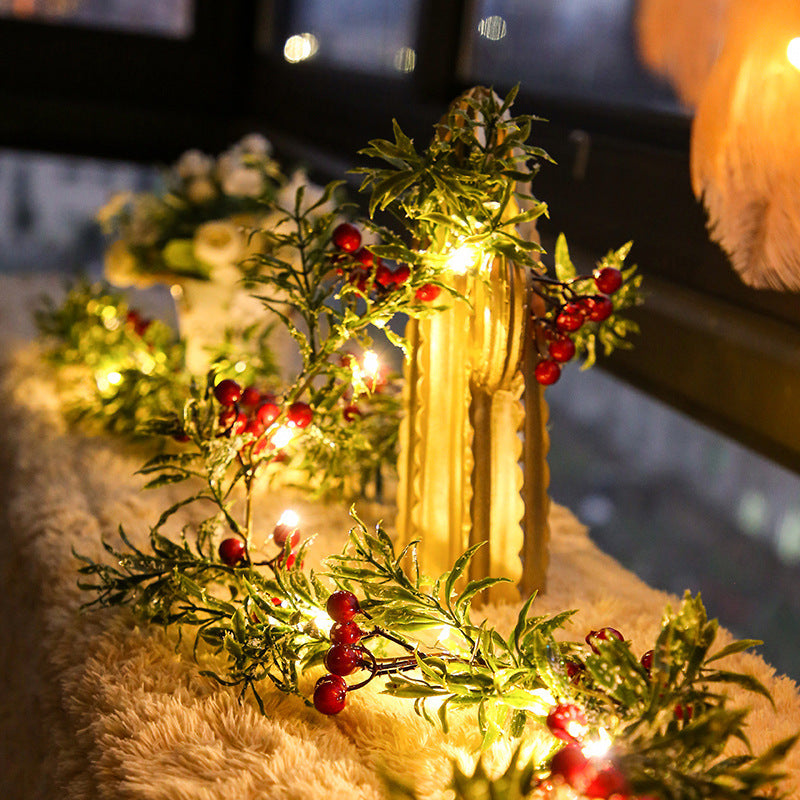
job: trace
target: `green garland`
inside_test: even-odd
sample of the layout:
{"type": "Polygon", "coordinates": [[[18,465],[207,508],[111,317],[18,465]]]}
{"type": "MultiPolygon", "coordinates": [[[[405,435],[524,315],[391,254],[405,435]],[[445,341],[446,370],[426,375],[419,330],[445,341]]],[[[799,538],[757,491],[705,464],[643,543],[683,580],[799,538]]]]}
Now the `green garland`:
{"type": "MultiPolygon", "coordinates": [[[[349,694],[378,676],[386,677],[384,692],[409,699],[420,714],[447,730],[449,715],[458,708],[473,711],[486,748],[502,737],[545,740],[544,753],[515,759],[504,776],[491,780],[480,766],[472,777],[455,770],[453,783],[458,797],[570,796],[687,798],[722,797],[743,800],[776,787],[776,766],[795,739],[786,740],[759,757],[724,758],[728,740],[744,737],[745,711],[730,708],[724,689],[731,684],[765,695],[766,690],[751,677],[718,668],[718,660],[753,644],[741,641],[712,654],[717,623],[708,621],[699,598],[686,597],[678,609],[667,612],[651,653],[638,655],[612,628],[590,633],[585,644],[555,638],[573,612],[547,617],[532,615],[534,597],[525,602],[509,637],[471,618],[472,601],[498,579],[465,580],[474,547],[436,580],[419,573],[414,543],[398,554],[384,530],[370,531],[357,519],[344,552],[326,559],[324,572],[302,570],[307,548],[290,520],[276,524],[271,553],[259,546],[253,500],[261,475],[272,486],[292,467],[308,489],[320,490],[321,452],[335,451],[338,477],[375,457],[389,457],[352,424],[370,415],[344,414],[344,408],[378,399],[376,376],[361,360],[378,330],[402,350],[406,343],[389,325],[398,313],[421,317],[436,313],[442,289],[449,303],[462,301],[446,280],[453,252],[464,245],[509,258],[531,271],[541,307],[533,310],[533,337],[544,363],[556,360],[551,343],[569,341],[591,364],[599,343],[609,352],[634,328],[612,312],[637,303],[638,276],[622,268],[628,245],[608,255],[591,278],[578,276],[560,239],[551,275],[541,261],[540,247],[515,232],[547,208],[520,186],[534,175],[543,152],[526,144],[532,118],[509,116],[513,93],[504,102],[482,89],[451,107],[428,150],[419,153],[396,125],[394,142],[372,142],[367,152],[389,164],[366,172],[365,186],[373,191],[369,211],[386,210],[403,223],[405,236],[366,221],[381,243],[362,246],[360,230],[340,221],[334,182],[312,203],[301,186],[289,207],[272,206],[277,218],[249,263],[265,304],[293,335],[303,363],[298,375],[248,415],[240,386],[211,373],[204,386],[193,386],[181,411],[150,420],[148,430],[174,442],[142,467],[151,487],[184,482],[188,492],[152,526],[148,550],[135,547],[121,528],[122,547],[106,546],[111,564],[80,557],[81,588],[94,595],[88,606],[129,606],[143,619],[193,632],[197,659],[207,647],[222,657],[224,668],[207,674],[260,700],[264,680],[327,713],[339,713],[349,694]],[[194,503],[212,512],[174,541],[163,532],[178,511],[194,503]],[[310,699],[301,695],[302,675],[324,662],[328,670],[310,699]],[[591,749],[606,744],[606,753],[592,756],[591,749]]],[[[384,408],[375,429],[389,443],[384,421],[392,415],[384,408]]]]}

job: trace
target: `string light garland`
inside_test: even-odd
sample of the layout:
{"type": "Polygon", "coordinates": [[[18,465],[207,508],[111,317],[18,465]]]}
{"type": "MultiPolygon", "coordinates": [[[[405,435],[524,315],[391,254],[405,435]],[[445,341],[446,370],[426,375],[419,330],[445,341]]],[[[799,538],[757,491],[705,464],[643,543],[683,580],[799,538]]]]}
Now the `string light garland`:
{"type": "MultiPolygon", "coordinates": [[[[475,800],[502,786],[506,796],[575,797],[702,798],[721,791],[734,800],[744,800],[778,781],[777,766],[793,739],[753,758],[722,759],[726,741],[743,736],[744,711],[729,708],[723,688],[730,684],[764,694],[764,688],[749,676],[720,669],[716,662],[753,644],[739,641],[712,654],[717,623],[708,620],[699,598],[686,597],[680,607],[665,614],[660,635],[642,655],[609,626],[588,633],[586,642],[562,641],[556,636],[574,612],[536,616],[533,595],[520,607],[514,628],[507,636],[472,618],[472,603],[504,580],[493,576],[467,577],[481,544],[468,548],[438,577],[420,571],[416,541],[399,550],[382,528],[371,531],[357,518],[343,552],[328,557],[321,573],[303,567],[312,540],[304,537],[301,520],[287,511],[277,520],[258,520],[254,502],[260,477],[280,483],[287,468],[300,469],[311,492],[321,488],[311,478],[337,452],[359,459],[370,447],[352,431],[387,385],[372,336],[376,328],[401,349],[408,344],[388,326],[398,312],[426,318],[462,298],[443,277],[453,248],[427,250],[376,224],[343,222],[333,182],[314,203],[305,203],[301,186],[289,206],[273,206],[278,224],[262,232],[265,248],[255,256],[260,299],[286,327],[297,344],[303,367],[273,392],[211,370],[204,383],[190,383],[180,412],[155,415],[146,424],[148,434],[163,437],[164,449],[141,467],[149,488],[180,483],[186,491],[152,525],[147,548],[136,547],[120,528],[121,546],[106,545],[107,563],[80,556],[79,586],[92,596],[86,606],[127,606],[148,623],[176,626],[193,637],[201,671],[253,698],[262,709],[265,685],[298,697],[324,714],[347,713],[348,697],[372,683],[396,698],[408,698],[418,713],[446,731],[453,712],[472,713],[486,749],[503,739],[520,742],[517,755],[504,775],[491,779],[481,764],[471,776],[454,764],[454,792],[460,799],[475,800]],[[211,512],[175,541],[164,533],[178,512],[190,505],[211,512]],[[323,664],[326,672],[309,696],[304,678],[323,664]],[[381,236],[378,244],[363,244],[366,229],[381,236]],[[207,669],[206,648],[215,654],[216,671],[207,669]]],[[[537,303],[531,310],[531,345],[548,361],[556,335],[592,360],[597,341],[614,348],[631,329],[615,313],[636,302],[637,277],[623,265],[627,246],[602,259],[594,275],[578,276],[560,239],[552,275],[544,267],[537,247],[500,229],[470,230],[471,242],[462,237],[469,222],[437,218],[430,193],[403,200],[412,217],[432,229],[453,224],[461,244],[512,255],[534,273],[537,303]]],[[[372,211],[398,197],[398,182],[372,172],[372,211]]],[[[424,169],[406,136],[396,126],[394,160],[413,170],[424,169]]],[[[503,115],[513,99],[513,93],[495,110],[503,115]]],[[[338,469],[351,471],[353,462],[342,457],[338,469]]],[[[414,790],[396,785],[392,790],[411,797],[414,790]]],[[[527,217],[543,213],[539,203],[527,217]]]]}

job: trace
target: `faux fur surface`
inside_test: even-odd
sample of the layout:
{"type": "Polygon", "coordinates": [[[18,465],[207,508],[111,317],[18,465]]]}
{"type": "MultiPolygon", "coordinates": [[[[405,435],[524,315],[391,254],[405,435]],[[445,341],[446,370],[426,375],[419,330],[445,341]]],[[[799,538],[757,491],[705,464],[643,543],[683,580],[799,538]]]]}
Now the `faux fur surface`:
{"type": "MultiPolygon", "coordinates": [[[[68,430],[61,420],[54,388],[34,346],[12,345],[6,337],[0,417],[4,512],[0,549],[2,572],[0,653],[3,679],[0,696],[0,796],[6,800],[127,800],[267,800],[383,798],[381,770],[415,784],[422,798],[444,798],[451,758],[471,764],[479,739],[469,718],[457,718],[448,736],[415,715],[410,703],[384,696],[371,687],[354,694],[342,715],[328,719],[264,686],[268,714],[263,717],[250,699],[240,704],[234,691],[201,676],[198,667],[170,633],[138,625],[126,612],[108,611],[80,614],[74,550],[100,558],[102,537],[115,542],[118,523],[140,540],[178,488],[144,492],[135,471],[146,454],[109,439],[88,437],[68,430]]],[[[564,508],[553,509],[553,540],[548,591],[534,604],[537,613],[579,608],[569,638],[604,625],[619,627],[639,652],[650,648],[665,604],[676,600],[649,588],[594,546],[582,525],[564,508]]],[[[728,662],[764,680],[774,694],[776,710],[762,699],[747,695],[737,701],[752,708],[750,736],[756,752],[800,729],[800,702],[794,682],[777,676],[760,658],[745,654],[728,662]]],[[[286,495],[264,495],[256,512],[267,528],[290,503],[301,516],[305,533],[318,533],[312,556],[315,561],[341,548],[350,525],[346,509],[311,504],[286,495]]],[[[21,287],[8,283],[0,305],[3,331],[23,331],[9,316],[19,308],[21,287]]],[[[511,605],[486,609],[491,622],[507,630],[517,611],[511,605]]],[[[794,786],[800,774],[800,751],[794,750],[786,763],[794,786]]],[[[499,765],[508,753],[499,751],[492,755],[499,765]]]]}

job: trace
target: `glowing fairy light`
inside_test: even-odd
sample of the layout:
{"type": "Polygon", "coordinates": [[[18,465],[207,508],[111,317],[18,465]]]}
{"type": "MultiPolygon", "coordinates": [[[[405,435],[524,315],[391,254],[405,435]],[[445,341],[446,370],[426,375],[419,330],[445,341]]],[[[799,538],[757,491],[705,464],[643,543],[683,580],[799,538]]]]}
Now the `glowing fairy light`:
{"type": "Polygon", "coordinates": [[[98,373],[95,378],[96,384],[101,393],[106,393],[114,386],[118,386],[122,381],[122,374],[115,370],[109,370],[108,372],[102,373],[98,373]]]}
{"type": "Polygon", "coordinates": [[[796,37],[790,41],[787,47],[787,57],[789,61],[796,69],[800,70],[800,37],[796,37]]]}
{"type": "Polygon", "coordinates": [[[169,290],[171,295],[173,299],[178,300],[182,298],[184,293],[182,286],[178,284],[172,284],[169,290]]]}
{"type": "Polygon", "coordinates": [[[460,245],[448,255],[447,266],[455,275],[464,275],[480,260],[480,251],[472,245],[460,245]]]}
{"type": "Polygon", "coordinates": [[[324,609],[315,609],[312,616],[312,621],[319,631],[327,635],[329,633],[333,623],[332,619],[324,609]]]}
{"type": "Polygon", "coordinates": [[[284,511],[279,519],[277,524],[292,530],[296,529],[299,525],[300,517],[294,510],[288,509],[284,511]]]}
{"type": "Polygon", "coordinates": [[[362,369],[365,377],[375,379],[379,374],[380,366],[378,357],[376,353],[372,351],[366,351],[363,356],[363,364],[362,369]]]}
{"type": "Polygon", "coordinates": [[[247,367],[247,363],[244,361],[237,361],[234,365],[234,370],[236,373],[240,373],[244,372],[247,367]]]}
{"type": "Polygon", "coordinates": [[[277,449],[281,449],[290,443],[294,437],[294,432],[290,427],[283,425],[278,428],[270,438],[272,443],[277,449]]]}
{"type": "Polygon", "coordinates": [[[588,758],[602,758],[606,756],[612,744],[612,740],[609,734],[604,728],[600,728],[597,733],[597,737],[587,741],[582,744],[582,750],[584,755],[588,758]]]}

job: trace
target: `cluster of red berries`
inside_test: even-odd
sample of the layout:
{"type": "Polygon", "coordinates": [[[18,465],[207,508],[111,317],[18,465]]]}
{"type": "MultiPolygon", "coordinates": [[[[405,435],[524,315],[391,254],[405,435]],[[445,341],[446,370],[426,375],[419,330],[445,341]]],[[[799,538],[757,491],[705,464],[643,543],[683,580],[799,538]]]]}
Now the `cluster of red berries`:
{"type": "MultiPolygon", "coordinates": [[[[377,291],[386,293],[402,286],[408,281],[411,273],[408,265],[402,264],[393,270],[379,257],[375,256],[368,248],[362,246],[362,236],[358,228],[350,223],[342,223],[333,230],[332,242],[340,252],[335,259],[337,275],[343,276],[362,293],[367,292],[372,285],[377,291]]],[[[431,302],[439,296],[442,288],[433,284],[425,284],[415,291],[415,299],[425,302],[431,302]]]]}
{"type": "MultiPolygon", "coordinates": [[[[620,800],[632,800],[628,781],[611,759],[603,757],[590,757],[585,754],[579,741],[575,740],[569,742],[552,757],[550,764],[550,778],[546,781],[552,786],[565,783],[581,796],[588,798],[598,798],[620,800]]],[[[562,713],[570,706],[557,706],[548,718],[548,727],[552,715],[562,713]]],[[[649,800],[647,797],[639,800],[649,800]]]]}
{"type": "MultiPolygon", "coordinates": [[[[291,568],[296,561],[297,549],[301,539],[300,530],[294,525],[279,521],[272,533],[272,540],[280,549],[280,553],[271,560],[266,563],[274,568],[279,567],[291,568]],[[286,555],[287,541],[290,549],[286,555]]],[[[229,537],[222,540],[218,549],[219,558],[226,566],[233,567],[250,564],[250,560],[245,541],[239,537],[229,537]]]]}
{"type": "Polygon", "coordinates": [[[151,326],[152,320],[143,316],[137,309],[129,309],[126,314],[125,319],[126,324],[131,327],[138,336],[143,336],[151,326]]]}
{"type": "Polygon", "coordinates": [[[328,614],[334,622],[330,632],[331,646],[326,655],[324,662],[328,673],[317,681],[313,695],[313,702],[316,709],[323,714],[332,715],[338,714],[345,707],[347,691],[351,688],[343,678],[370,664],[366,649],[359,643],[365,634],[353,619],[361,610],[358,600],[350,591],[338,590],[329,596],[326,607],[328,614]]]}
{"type": "Polygon", "coordinates": [[[587,730],[587,720],[583,711],[576,704],[558,704],[551,710],[546,719],[546,725],[553,735],[567,744],[552,757],[550,764],[551,773],[548,782],[552,785],[560,781],[566,783],[579,793],[588,798],[630,798],[628,782],[614,762],[607,758],[592,758],[586,756],[581,745],[581,741],[587,730]]]}
{"type": "Polygon", "coordinates": [[[541,385],[548,386],[553,384],[560,378],[561,365],[571,360],[576,353],[576,346],[572,336],[576,333],[588,322],[600,323],[609,318],[615,309],[611,297],[623,284],[623,276],[619,269],[607,267],[595,271],[593,278],[594,284],[599,294],[574,295],[569,301],[560,305],[544,319],[539,319],[540,327],[535,333],[541,332],[547,344],[547,355],[541,357],[534,371],[534,377],[541,385]]]}
{"type": "Polygon", "coordinates": [[[257,456],[272,443],[263,435],[283,413],[289,426],[300,429],[308,427],[313,420],[313,412],[310,406],[303,402],[293,402],[284,411],[278,403],[276,396],[270,393],[263,393],[253,386],[243,387],[233,379],[223,379],[214,386],[214,396],[222,407],[218,417],[218,422],[225,435],[251,435],[255,440],[248,446],[251,456],[257,456]]]}
{"type": "MultiPolygon", "coordinates": [[[[569,703],[560,703],[552,709],[546,719],[546,725],[552,734],[567,744],[552,757],[550,764],[550,776],[540,783],[541,789],[555,789],[559,783],[565,783],[582,796],[588,798],[609,798],[613,800],[654,800],[649,796],[633,796],[626,778],[610,758],[586,756],[581,741],[588,729],[585,713],[579,706],[569,703]]],[[[623,633],[612,627],[605,627],[588,633],[585,640],[594,653],[599,653],[598,643],[614,639],[624,641],[623,633]]],[[[582,679],[585,667],[574,662],[567,662],[567,674],[576,684],[582,679]]],[[[678,722],[688,722],[692,716],[692,707],[679,705],[673,711],[678,722]]],[[[649,649],[641,656],[640,663],[649,677],[653,667],[654,651],[649,649]]]]}

